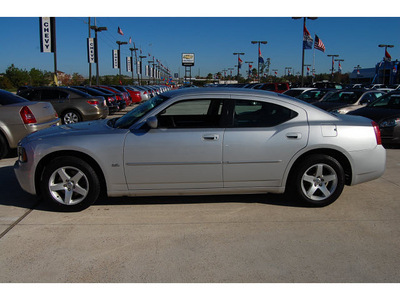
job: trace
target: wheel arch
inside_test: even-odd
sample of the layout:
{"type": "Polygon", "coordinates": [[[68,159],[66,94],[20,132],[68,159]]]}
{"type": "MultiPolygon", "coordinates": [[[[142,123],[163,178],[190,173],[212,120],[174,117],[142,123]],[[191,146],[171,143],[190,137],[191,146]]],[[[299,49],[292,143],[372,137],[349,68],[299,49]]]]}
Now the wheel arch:
{"type": "Polygon", "coordinates": [[[55,158],[65,156],[69,156],[79,158],[85,161],[90,164],[90,165],[94,170],[98,176],[101,186],[101,195],[107,195],[107,189],[105,177],[103,172],[100,166],[95,159],[88,155],[84,153],[78,151],[68,150],[61,151],[57,151],[49,154],[42,158],[37,165],[35,173],[35,188],[36,192],[40,197],[41,190],[40,185],[45,167],[49,162],[55,158]]]}
{"type": "Polygon", "coordinates": [[[83,117],[84,115],[82,111],[76,107],[69,107],[65,109],[60,113],[60,118],[63,123],[63,121],[64,115],[69,112],[73,112],[77,114],[80,118],[80,120],[83,120],[83,117]]]}
{"type": "Polygon", "coordinates": [[[305,158],[313,155],[320,154],[327,155],[332,157],[336,159],[341,165],[344,171],[345,175],[345,185],[351,185],[352,179],[352,167],[348,157],[338,150],[334,149],[326,148],[320,148],[318,149],[314,149],[306,152],[300,155],[295,161],[290,168],[290,170],[286,179],[286,186],[289,181],[291,177],[298,166],[305,158]]]}

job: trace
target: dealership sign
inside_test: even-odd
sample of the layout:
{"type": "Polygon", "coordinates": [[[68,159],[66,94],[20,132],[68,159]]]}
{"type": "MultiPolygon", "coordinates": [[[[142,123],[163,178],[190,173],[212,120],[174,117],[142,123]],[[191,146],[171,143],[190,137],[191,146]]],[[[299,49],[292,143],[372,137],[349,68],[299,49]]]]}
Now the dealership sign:
{"type": "Polygon", "coordinates": [[[182,56],[182,66],[194,66],[195,59],[194,58],[194,53],[183,53],[182,56]]]}
{"type": "Polygon", "coordinates": [[[94,38],[88,38],[87,40],[88,58],[88,62],[91,63],[96,63],[95,47],[95,43],[94,38]]]}
{"type": "Polygon", "coordinates": [[[40,42],[41,52],[49,53],[54,52],[55,52],[56,48],[55,26],[55,18],[53,17],[40,17],[39,19],[40,31],[40,42]]]}
{"type": "Polygon", "coordinates": [[[113,68],[115,69],[119,69],[120,67],[119,50],[112,50],[113,64],[113,68]]]}
{"type": "Polygon", "coordinates": [[[126,64],[127,72],[132,72],[132,57],[126,57],[126,64]]]}

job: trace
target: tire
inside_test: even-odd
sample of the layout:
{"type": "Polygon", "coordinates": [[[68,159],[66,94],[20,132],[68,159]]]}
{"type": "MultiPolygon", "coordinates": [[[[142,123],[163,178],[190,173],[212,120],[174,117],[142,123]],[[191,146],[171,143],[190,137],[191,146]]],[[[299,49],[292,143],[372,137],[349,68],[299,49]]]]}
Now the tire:
{"type": "Polygon", "coordinates": [[[82,118],[80,114],[75,111],[71,110],[64,112],[62,116],[62,123],[65,124],[70,124],[80,122],[82,121],[82,118]]]}
{"type": "Polygon", "coordinates": [[[287,184],[288,186],[289,194],[296,197],[305,203],[309,205],[320,207],[326,206],[334,202],[342,193],[345,183],[345,176],[343,168],[339,162],[334,158],[327,155],[317,154],[305,158],[295,169],[287,184]]]}
{"type": "Polygon", "coordinates": [[[1,159],[7,156],[8,152],[9,152],[9,148],[8,143],[6,139],[0,131],[0,159],[1,159]]]}
{"type": "Polygon", "coordinates": [[[51,206],[57,210],[68,211],[79,211],[88,207],[96,201],[99,197],[101,188],[98,176],[92,167],[86,162],[79,158],[71,156],[66,156],[53,159],[45,168],[42,174],[41,187],[42,196],[51,206]]]}

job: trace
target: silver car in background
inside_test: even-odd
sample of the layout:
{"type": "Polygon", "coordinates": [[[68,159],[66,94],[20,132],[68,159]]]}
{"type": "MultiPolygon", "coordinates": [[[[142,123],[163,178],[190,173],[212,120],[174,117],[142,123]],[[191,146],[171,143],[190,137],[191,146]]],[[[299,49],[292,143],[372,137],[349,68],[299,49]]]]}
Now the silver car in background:
{"type": "Polygon", "coordinates": [[[363,117],[331,114],[294,98],[264,91],[246,89],[201,88],[170,91],[157,96],[137,107],[122,117],[109,120],[64,125],[32,134],[21,141],[18,148],[19,156],[14,168],[21,187],[29,193],[40,195],[58,210],[81,210],[92,204],[101,196],[117,197],[123,196],[238,194],[249,193],[286,193],[308,205],[321,206],[329,205],[339,197],[345,185],[354,185],[381,177],[385,169],[386,153],[381,144],[379,128],[374,122],[363,117]]]}
{"type": "Polygon", "coordinates": [[[32,102],[4,90],[0,90],[0,159],[5,157],[8,153],[10,149],[15,149],[20,140],[27,135],[36,131],[52,126],[61,124],[61,121],[53,107],[50,103],[44,102],[32,102]]]}

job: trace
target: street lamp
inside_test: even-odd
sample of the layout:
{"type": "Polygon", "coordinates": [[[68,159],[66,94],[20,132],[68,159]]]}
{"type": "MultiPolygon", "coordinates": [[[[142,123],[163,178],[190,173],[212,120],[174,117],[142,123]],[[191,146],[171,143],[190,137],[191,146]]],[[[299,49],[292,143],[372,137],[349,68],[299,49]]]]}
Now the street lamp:
{"type": "Polygon", "coordinates": [[[97,33],[103,31],[107,31],[107,27],[104,27],[90,26],[91,29],[95,31],[95,48],[96,66],[96,85],[99,85],[99,64],[98,47],[98,42],[97,33]]]}
{"type": "Polygon", "coordinates": [[[147,57],[145,56],[141,55],[139,56],[140,60],[140,80],[139,85],[143,84],[142,83],[142,59],[147,57]]]}
{"type": "MultiPolygon", "coordinates": [[[[118,51],[119,57],[119,61],[121,61],[121,57],[120,46],[123,45],[127,44],[127,42],[117,41],[116,42],[118,45],[118,51]]],[[[120,83],[122,82],[121,79],[121,65],[119,65],[119,75],[120,83]]]]}
{"type": "Polygon", "coordinates": [[[331,79],[333,82],[334,70],[334,57],[339,57],[339,55],[335,54],[333,55],[327,55],[328,57],[332,57],[332,64],[331,75],[331,79]]]}
{"type": "MultiPolygon", "coordinates": [[[[135,62],[136,68],[137,68],[138,61],[137,60],[137,53],[136,51],[139,50],[139,49],[135,47],[135,43],[133,48],[129,48],[130,52],[131,50],[131,56],[133,60],[133,51],[135,51],[135,62]]],[[[132,64],[132,84],[134,80],[134,71],[133,62],[132,64]]],[[[138,83],[139,85],[139,74],[137,71],[138,83]]]]}
{"type": "Polygon", "coordinates": [[[292,17],[292,19],[299,19],[303,18],[303,39],[302,56],[302,64],[301,81],[301,86],[303,86],[304,80],[303,78],[304,74],[304,49],[305,51],[304,44],[304,31],[306,27],[306,19],[315,20],[318,18],[316,17],[292,17]]]}
{"type": "Polygon", "coordinates": [[[383,70],[382,83],[383,85],[385,81],[385,74],[386,70],[385,67],[386,63],[384,62],[386,62],[386,58],[387,48],[393,48],[394,46],[395,45],[379,44],[378,47],[385,48],[385,55],[383,60],[384,60],[383,66],[384,66],[383,70]]]}
{"type": "Polygon", "coordinates": [[[267,44],[267,41],[251,41],[252,44],[258,44],[258,66],[257,70],[258,78],[258,82],[260,82],[260,60],[264,60],[263,59],[261,55],[260,44],[267,44]]]}
{"type": "Polygon", "coordinates": [[[237,74],[237,79],[239,82],[239,70],[241,66],[240,59],[240,55],[245,55],[245,53],[233,53],[233,55],[238,55],[238,62],[237,71],[238,69],[237,74]]]}

